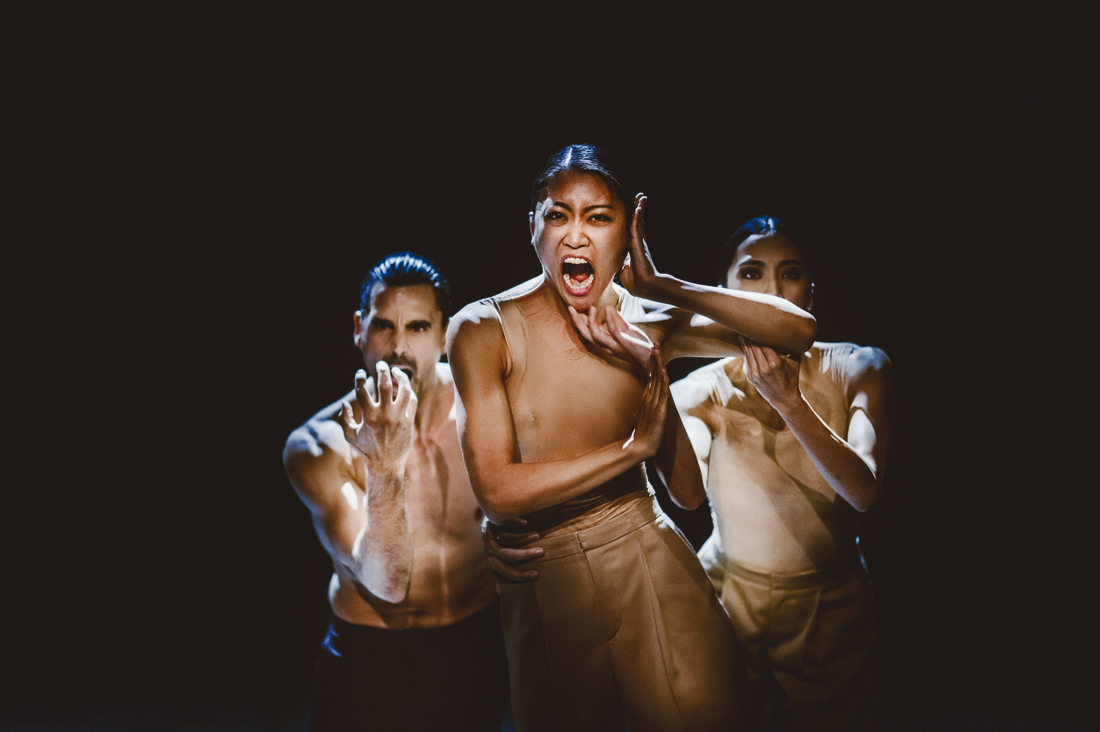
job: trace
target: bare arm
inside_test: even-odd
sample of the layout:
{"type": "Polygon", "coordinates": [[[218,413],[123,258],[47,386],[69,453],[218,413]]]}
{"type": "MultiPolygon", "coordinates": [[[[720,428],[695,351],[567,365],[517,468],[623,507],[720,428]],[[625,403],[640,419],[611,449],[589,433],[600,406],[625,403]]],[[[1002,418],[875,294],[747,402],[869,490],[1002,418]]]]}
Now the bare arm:
{"type": "Polygon", "coordinates": [[[812,346],[816,332],[816,321],[809,313],[778,297],[690,283],[656,271],[644,239],[644,210],[647,198],[639,193],[635,201],[636,206],[631,229],[630,254],[620,276],[622,283],[632,294],[671,305],[687,312],[667,320],[663,341],[668,359],[684,356],[723,356],[737,353],[736,333],[784,353],[801,353],[812,346]],[[691,317],[691,312],[704,318],[691,317]]]}
{"type": "Polygon", "coordinates": [[[647,383],[634,434],[624,442],[614,442],[575,458],[537,463],[515,462],[514,425],[504,385],[505,362],[503,333],[491,310],[483,305],[475,304],[467,307],[452,319],[448,335],[447,350],[456,388],[458,423],[461,447],[475,496],[490,520],[499,524],[509,519],[568,500],[608,481],[655,454],[660,446],[667,402],[667,390],[656,388],[661,376],[655,370],[647,383]]]}
{"type": "Polygon", "coordinates": [[[713,440],[713,434],[705,421],[695,414],[706,403],[709,391],[704,384],[690,376],[677,382],[669,388],[694,455],[697,461],[703,482],[706,484],[709,471],[709,458],[713,440]]]}
{"type": "MultiPolygon", "coordinates": [[[[604,328],[599,324],[594,307],[582,314],[570,307],[569,312],[582,339],[606,359],[622,361],[645,368],[653,357],[662,377],[659,389],[668,390],[668,382],[660,349],[655,347],[645,332],[627,322],[617,310],[609,306],[604,310],[605,318],[604,328]]],[[[661,446],[653,461],[658,477],[666,487],[674,503],[681,508],[694,511],[706,498],[705,485],[688,435],[676,409],[667,409],[661,446]]]]}
{"type": "Polygon", "coordinates": [[[661,449],[655,457],[654,462],[658,476],[668,489],[670,497],[677,506],[689,510],[697,509],[706,498],[704,479],[689,435],[676,409],[668,409],[661,449]]]}
{"type": "Polygon", "coordinates": [[[357,374],[354,405],[346,400],[323,411],[291,434],[284,451],[284,463],[293,486],[311,512],[319,538],[335,562],[347,569],[371,594],[390,603],[401,602],[406,597],[412,565],[412,550],[405,503],[405,468],[412,443],[412,423],[417,403],[406,376],[398,370],[391,382],[388,367],[380,363],[378,397],[375,401],[368,392],[365,372],[357,374]]]}
{"type": "Polygon", "coordinates": [[[859,511],[867,511],[876,501],[883,479],[888,439],[886,412],[889,360],[879,349],[860,348],[853,355],[853,373],[848,391],[849,423],[846,437],[838,436],[814,411],[798,388],[799,362],[778,355],[772,349],[746,344],[746,358],[749,380],[784,419],[819,471],[833,489],[859,511]]]}

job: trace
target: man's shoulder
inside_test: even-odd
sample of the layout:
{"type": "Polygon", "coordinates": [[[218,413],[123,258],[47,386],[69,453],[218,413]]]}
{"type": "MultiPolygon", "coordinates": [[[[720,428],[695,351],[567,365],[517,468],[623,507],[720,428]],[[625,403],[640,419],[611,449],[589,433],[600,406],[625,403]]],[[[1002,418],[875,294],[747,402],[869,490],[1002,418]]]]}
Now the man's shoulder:
{"type": "Polygon", "coordinates": [[[442,385],[444,385],[453,390],[454,383],[453,380],[453,376],[449,364],[443,361],[435,363],[435,369],[436,377],[442,385]]]}
{"type": "Polygon", "coordinates": [[[349,446],[344,435],[342,426],[336,421],[324,415],[330,409],[326,409],[291,432],[287,440],[283,454],[284,465],[293,482],[298,485],[306,475],[321,466],[326,466],[334,462],[346,462],[349,446]]]}

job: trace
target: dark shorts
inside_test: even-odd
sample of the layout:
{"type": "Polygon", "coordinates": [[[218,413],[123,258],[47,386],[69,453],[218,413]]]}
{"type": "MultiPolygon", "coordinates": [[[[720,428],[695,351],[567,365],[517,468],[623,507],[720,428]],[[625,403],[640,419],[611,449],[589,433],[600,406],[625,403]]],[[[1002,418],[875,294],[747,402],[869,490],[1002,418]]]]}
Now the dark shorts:
{"type": "Polygon", "coordinates": [[[310,731],[367,731],[432,730],[462,732],[499,731],[507,695],[507,666],[500,625],[499,606],[495,604],[449,627],[426,629],[390,630],[352,624],[335,617],[322,644],[314,674],[309,727],[310,731]]]}

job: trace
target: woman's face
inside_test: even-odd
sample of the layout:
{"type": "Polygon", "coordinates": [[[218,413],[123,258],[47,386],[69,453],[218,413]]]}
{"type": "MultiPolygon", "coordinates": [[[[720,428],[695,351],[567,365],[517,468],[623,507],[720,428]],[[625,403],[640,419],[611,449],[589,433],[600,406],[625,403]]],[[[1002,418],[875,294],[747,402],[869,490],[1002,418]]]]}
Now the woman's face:
{"type": "Polygon", "coordinates": [[[569,170],[555,176],[547,188],[547,195],[530,215],[530,226],[533,244],[547,280],[559,294],[564,302],[580,311],[596,305],[623,264],[628,246],[628,218],[624,206],[600,176],[592,173],[569,170]]]}
{"type": "Polygon", "coordinates": [[[782,298],[803,309],[809,309],[812,305],[812,285],[799,249],[792,241],[781,233],[768,236],[755,235],[748,238],[739,246],[727,276],[726,286],[731,289],[774,295],[782,298]]]}

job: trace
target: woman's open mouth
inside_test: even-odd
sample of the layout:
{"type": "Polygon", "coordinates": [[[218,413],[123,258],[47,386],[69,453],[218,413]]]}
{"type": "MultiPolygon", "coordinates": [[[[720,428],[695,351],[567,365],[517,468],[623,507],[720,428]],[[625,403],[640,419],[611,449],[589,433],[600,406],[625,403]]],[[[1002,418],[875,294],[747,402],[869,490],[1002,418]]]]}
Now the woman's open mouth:
{"type": "Polygon", "coordinates": [[[595,283],[595,274],[593,266],[585,259],[578,257],[567,257],[562,260],[561,268],[563,280],[568,293],[574,296],[580,297],[588,294],[592,289],[595,283]]]}

